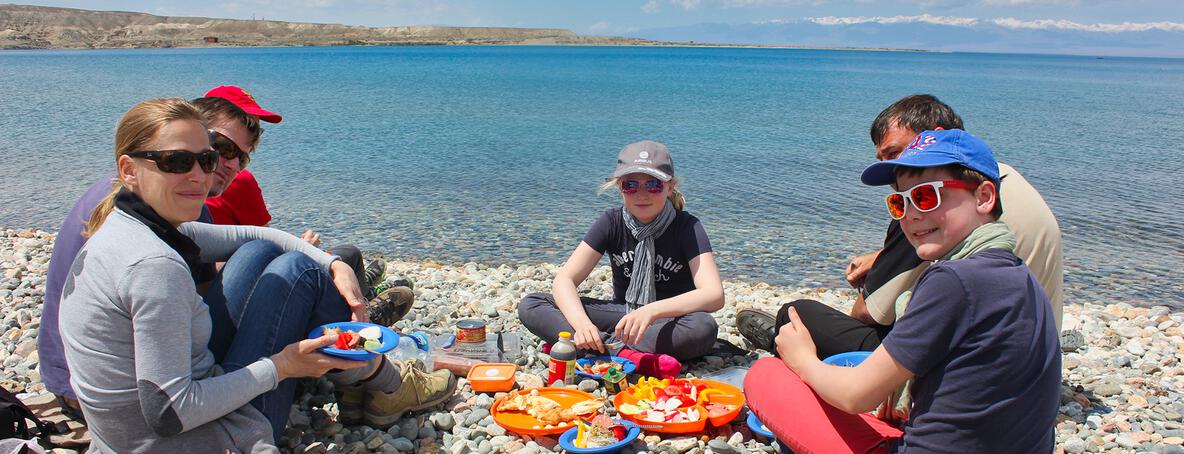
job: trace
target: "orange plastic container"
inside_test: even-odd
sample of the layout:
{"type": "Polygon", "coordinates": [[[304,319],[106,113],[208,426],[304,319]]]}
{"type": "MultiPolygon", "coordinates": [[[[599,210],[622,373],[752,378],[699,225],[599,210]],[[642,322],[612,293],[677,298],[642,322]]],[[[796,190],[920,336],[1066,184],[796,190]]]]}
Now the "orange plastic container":
{"type": "MultiPolygon", "coordinates": [[[[699,387],[717,389],[722,392],[709,395],[706,401],[736,406],[731,412],[714,417],[709,417],[706,408],[700,403],[689,408],[695,408],[699,411],[700,417],[697,421],[674,423],[667,423],[651,421],[641,418],[642,415],[619,415],[623,418],[641,425],[656,425],[660,427],[644,429],[653,432],[679,434],[701,432],[706,428],[707,421],[717,428],[728,424],[738,416],[745,403],[745,399],[741,390],[729,384],[710,380],[690,379],[692,383],[699,387]]],[[[618,393],[614,399],[614,405],[619,409],[622,404],[635,404],[641,400],[632,393],[632,386],[624,392],[618,393]]]]}
{"type": "MultiPolygon", "coordinates": [[[[502,412],[499,405],[509,396],[496,400],[490,410],[495,422],[507,430],[523,435],[552,435],[561,434],[575,426],[574,421],[565,423],[548,428],[535,418],[525,412],[511,411],[502,412]]],[[[539,395],[555,401],[565,408],[569,408],[576,403],[597,398],[591,394],[576,389],[543,387],[516,391],[520,393],[530,393],[536,390],[539,395]]]]}
{"type": "Polygon", "coordinates": [[[515,383],[515,376],[518,366],[510,363],[485,363],[472,366],[467,375],[467,378],[474,392],[503,392],[511,390],[515,383]]]}

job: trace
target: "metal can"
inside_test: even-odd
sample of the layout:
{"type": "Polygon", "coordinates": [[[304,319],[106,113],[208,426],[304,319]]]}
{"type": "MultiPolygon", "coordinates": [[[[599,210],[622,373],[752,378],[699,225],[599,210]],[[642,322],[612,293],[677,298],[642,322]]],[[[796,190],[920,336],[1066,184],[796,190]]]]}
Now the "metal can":
{"type": "Polygon", "coordinates": [[[614,368],[609,368],[602,376],[602,380],[606,391],[610,394],[614,394],[622,392],[628,387],[627,376],[621,371],[614,368]]]}
{"type": "Polygon", "coordinates": [[[456,343],[484,343],[486,339],[486,325],[484,321],[471,319],[457,321],[456,343]]]}

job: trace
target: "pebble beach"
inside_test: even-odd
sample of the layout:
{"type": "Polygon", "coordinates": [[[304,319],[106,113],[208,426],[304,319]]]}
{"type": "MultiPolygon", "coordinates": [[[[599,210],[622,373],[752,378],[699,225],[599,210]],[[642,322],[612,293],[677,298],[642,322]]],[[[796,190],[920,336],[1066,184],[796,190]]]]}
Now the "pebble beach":
{"type": "MultiPolygon", "coordinates": [[[[1121,302],[1107,304],[1075,298],[1079,291],[1070,293],[1065,305],[1062,341],[1064,371],[1060,410],[1057,427],[1057,452],[1143,452],[1184,453],[1184,311],[1163,306],[1135,306],[1121,302]]],[[[499,394],[474,393],[462,377],[455,396],[437,408],[408,414],[388,430],[338,424],[331,383],[326,380],[307,380],[306,392],[298,397],[285,437],[277,442],[285,453],[435,452],[484,454],[562,452],[556,436],[520,437],[495,424],[489,410],[499,394]]],[[[400,331],[439,334],[452,330],[457,320],[467,318],[485,319],[489,332],[518,333],[522,340],[517,382],[520,389],[544,386],[547,358],[539,353],[540,342],[517,321],[516,304],[527,292],[548,291],[558,264],[502,265],[408,262],[388,258],[387,279],[406,278],[415,283],[416,303],[411,313],[394,326],[400,331]]],[[[0,385],[24,398],[45,393],[38,370],[37,337],[47,268],[53,244],[53,233],[27,229],[0,229],[0,299],[3,329],[0,345],[0,385]]],[[[719,338],[745,349],[749,347],[736,329],[733,315],[738,309],[753,307],[773,312],[784,303],[803,298],[815,299],[843,311],[849,310],[855,292],[848,289],[798,288],[724,279],[726,307],[714,314],[720,326],[719,338]]],[[[744,423],[744,412],[732,424],[694,436],[644,435],[625,449],[624,453],[709,453],[780,452],[776,445],[755,437],[744,423]]],[[[759,351],[742,355],[718,354],[684,364],[683,377],[700,377],[734,366],[745,367],[770,353],[759,351]]],[[[611,275],[607,267],[600,267],[588,279],[580,291],[590,295],[611,295],[611,275]]],[[[603,397],[606,393],[597,381],[585,380],[573,386],[603,397]]],[[[76,451],[57,448],[52,452],[71,453],[76,451]]]]}

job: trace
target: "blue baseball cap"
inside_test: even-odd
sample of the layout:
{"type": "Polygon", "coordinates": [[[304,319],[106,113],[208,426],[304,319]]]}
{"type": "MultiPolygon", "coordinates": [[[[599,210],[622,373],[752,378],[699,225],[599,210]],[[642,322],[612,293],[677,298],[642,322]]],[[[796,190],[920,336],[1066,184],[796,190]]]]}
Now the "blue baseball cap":
{"type": "Polygon", "coordinates": [[[865,185],[876,186],[892,184],[895,180],[895,170],[897,166],[921,168],[935,167],[953,164],[960,165],[980,173],[998,185],[1000,173],[997,162],[990,147],[980,139],[960,129],[951,129],[936,131],[922,131],[897,159],[877,162],[869,166],[862,172],[861,180],[865,185]]]}

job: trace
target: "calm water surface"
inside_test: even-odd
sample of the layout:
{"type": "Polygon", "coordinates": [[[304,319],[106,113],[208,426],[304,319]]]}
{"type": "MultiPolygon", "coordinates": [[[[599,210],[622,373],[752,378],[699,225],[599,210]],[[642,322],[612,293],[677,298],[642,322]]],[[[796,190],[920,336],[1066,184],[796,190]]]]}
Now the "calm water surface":
{"type": "Polygon", "coordinates": [[[640,139],[658,140],[670,146],[692,212],[704,221],[726,278],[839,287],[848,257],[877,248],[888,220],[881,199],[884,189],[860,186],[857,175],[875,156],[866,130],[876,113],[896,99],[915,92],[935,93],[962,114],[968,129],[991,143],[999,159],[1016,167],[1040,190],[1058,218],[1065,238],[1067,302],[1112,301],[1183,306],[1184,242],[1179,227],[1184,189],[1179,183],[1184,166],[1184,60],[1014,55],[739,49],[552,47],[354,47],[0,52],[0,226],[56,229],[79,193],[112,167],[113,126],[132,103],[152,96],[196,97],[212,86],[229,83],[248,87],[266,107],[286,116],[282,124],[269,125],[252,165],[275,217],[272,225],[294,232],[313,227],[330,243],[351,243],[396,256],[444,261],[562,262],[600,211],[619,203],[618,194],[595,195],[596,186],[612,171],[619,147],[640,139]]]}

